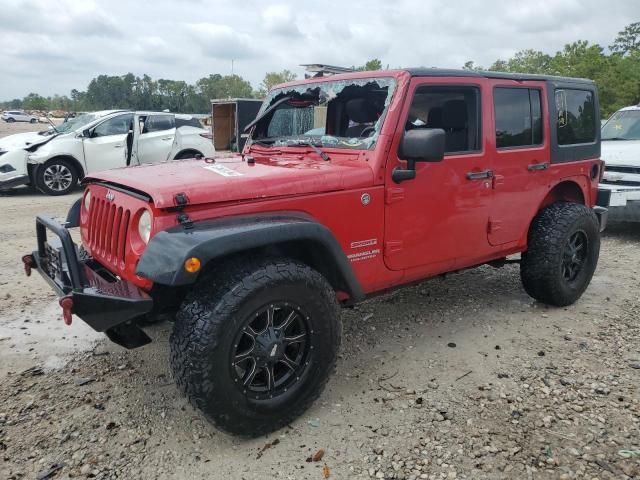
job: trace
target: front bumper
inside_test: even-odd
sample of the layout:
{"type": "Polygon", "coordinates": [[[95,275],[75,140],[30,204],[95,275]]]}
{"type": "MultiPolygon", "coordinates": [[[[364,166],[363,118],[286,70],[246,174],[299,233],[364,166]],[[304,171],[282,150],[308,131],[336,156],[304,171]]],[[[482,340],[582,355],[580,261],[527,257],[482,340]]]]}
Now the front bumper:
{"type": "Polygon", "coordinates": [[[149,295],[131,283],[115,276],[91,259],[79,260],[77,247],[66,228],[51,218],[39,215],[36,219],[36,229],[38,250],[22,258],[28,275],[31,268],[35,268],[59,296],[72,299],[72,313],[79,317],[97,331],[106,333],[113,341],[127,348],[133,348],[150,342],[150,338],[130,321],[149,312],[153,306],[153,301],[149,295]],[[46,232],[52,232],[57,238],[49,240],[46,232]]]}
{"type": "Polygon", "coordinates": [[[7,190],[12,188],[30,183],[30,179],[28,175],[18,175],[10,176],[8,175],[4,178],[0,176],[0,190],[7,190]]]}
{"type": "Polygon", "coordinates": [[[640,185],[636,186],[619,185],[602,183],[599,187],[596,205],[607,208],[608,212],[608,219],[613,222],[640,222],[640,185]]]}

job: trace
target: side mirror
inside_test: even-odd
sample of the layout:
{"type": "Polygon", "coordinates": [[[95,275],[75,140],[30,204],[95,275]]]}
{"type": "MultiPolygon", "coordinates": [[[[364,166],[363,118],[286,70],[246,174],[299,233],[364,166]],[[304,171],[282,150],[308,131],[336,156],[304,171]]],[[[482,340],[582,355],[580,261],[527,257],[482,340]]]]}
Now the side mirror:
{"type": "Polygon", "coordinates": [[[395,168],[392,174],[392,178],[396,183],[415,178],[415,162],[438,162],[443,160],[445,151],[445,133],[443,129],[413,129],[405,132],[401,141],[398,156],[401,159],[407,161],[407,168],[403,169],[398,167],[395,168]]]}
{"type": "Polygon", "coordinates": [[[82,136],[85,138],[90,138],[92,133],[90,129],[86,129],[82,131],[82,136]]]}

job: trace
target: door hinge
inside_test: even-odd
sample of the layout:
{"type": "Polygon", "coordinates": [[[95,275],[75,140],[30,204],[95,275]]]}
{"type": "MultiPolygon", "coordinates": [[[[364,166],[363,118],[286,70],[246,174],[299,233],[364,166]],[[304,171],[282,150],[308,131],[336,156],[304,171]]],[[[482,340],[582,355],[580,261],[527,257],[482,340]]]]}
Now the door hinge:
{"type": "Polygon", "coordinates": [[[403,241],[399,240],[395,241],[386,241],[384,245],[384,255],[387,256],[400,252],[403,248],[403,241]]]}
{"type": "Polygon", "coordinates": [[[390,187],[386,189],[385,203],[388,205],[395,203],[404,199],[404,193],[406,191],[402,188],[398,188],[390,187]]]}

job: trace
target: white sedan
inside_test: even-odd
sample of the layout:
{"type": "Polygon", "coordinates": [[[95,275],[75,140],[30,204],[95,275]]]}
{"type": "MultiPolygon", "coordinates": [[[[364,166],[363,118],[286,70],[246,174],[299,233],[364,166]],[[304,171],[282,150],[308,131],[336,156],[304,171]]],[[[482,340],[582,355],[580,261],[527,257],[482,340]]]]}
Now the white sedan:
{"type": "Polygon", "coordinates": [[[147,163],[153,163],[190,158],[200,155],[208,157],[213,156],[215,152],[209,130],[203,129],[198,120],[190,116],[163,112],[136,112],[111,110],[85,114],[43,132],[12,135],[0,140],[0,190],[26,184],[34,185],[43,192],[50,195],[62,195],[70,192],[84,175],[98,171],[147,163]]]}

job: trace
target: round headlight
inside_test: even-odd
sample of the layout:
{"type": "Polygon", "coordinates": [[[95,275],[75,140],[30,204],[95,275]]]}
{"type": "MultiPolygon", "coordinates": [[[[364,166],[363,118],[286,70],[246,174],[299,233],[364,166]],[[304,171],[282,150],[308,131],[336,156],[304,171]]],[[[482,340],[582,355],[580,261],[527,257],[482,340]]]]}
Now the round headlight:
{"type": "Polygon", "coordinates": [[[151,217],[149,212],[146,209],[141,215],[138,224],[138,232],[142,240],[147,244],[150,238],[151,228],[151,217]]]}
{"type": "Polygon", "coordinates": [[[91,192],[92,191],[88,190],[85,195],[84,200],[84,207],[86,211],[89,211],[91,198],[91,192]]]}

